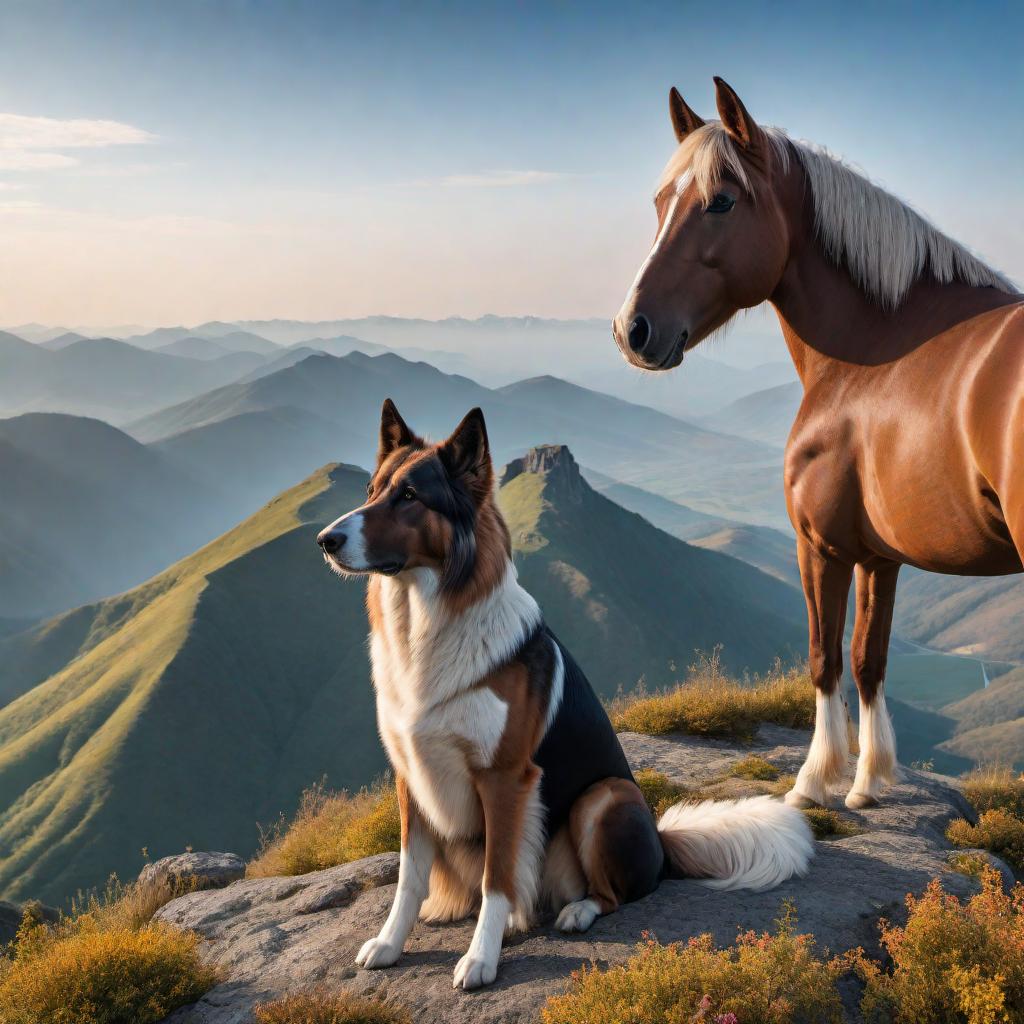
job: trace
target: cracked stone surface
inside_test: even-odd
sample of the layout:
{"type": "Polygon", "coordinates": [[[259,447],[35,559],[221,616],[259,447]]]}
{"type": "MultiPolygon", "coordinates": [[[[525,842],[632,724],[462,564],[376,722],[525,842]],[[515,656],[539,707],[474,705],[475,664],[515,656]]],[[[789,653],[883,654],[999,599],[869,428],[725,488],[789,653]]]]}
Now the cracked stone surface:
{"type": "MultiPolygon", "coordinates": [[[[411,1007],[416,1021],[433,1024],[533,1024],[547,995],[564,990],[570,972],[587,963],[609,964],[626,960],[646,932],[666,943],[710,931],[719,943],[730,944],[739,929],[770,929],[787,900],[796,907],[799,930],[814,933],[819,945],[834,953],[859,945],[877,950],[878,917],[900,920],[906,893],[922,891],[932,877],[941,876],[948,891],[968,896],[978,883],[950,869],[945,828],[953,818],[975,816],[951,778],[901,767],[899,780],[878,808],[840,814],[862,829],[857,835],[818,843],[810,873],[766,893],[717,893],[693,881],[665,881],[655,893],[597,921],[587,934],[567,936],[554,930],[550,921],[505,943],[496,984],[470,994],[452,990],[452,971],[471,940],[473,921],[442,925],[417,924],[400,963],[382,972],[357,969],[352,961],[361,944],[378,931],[388,913],[397,877],[398,855],[388,854],[294,878],[245,879],[221,889],[192,893],[169,903],[157,916],[203,935],[205,957],[227,969],[229,978],[192,1006],[183,1008],[167,1019],[174,1024],[248,1024],[255,1002],[319,985],[389,995],[411,1007]]],[[[679,736],[653,737],[627,733],[620,737],[634,769],[653,768],[690,787],[716,782],[722,795],[734,795],[752,784],[723,779],[732,763],[755,752],[790,774],[798,770],[809,739],[808,733],[764,725],[751,746],[679,736]]]]}

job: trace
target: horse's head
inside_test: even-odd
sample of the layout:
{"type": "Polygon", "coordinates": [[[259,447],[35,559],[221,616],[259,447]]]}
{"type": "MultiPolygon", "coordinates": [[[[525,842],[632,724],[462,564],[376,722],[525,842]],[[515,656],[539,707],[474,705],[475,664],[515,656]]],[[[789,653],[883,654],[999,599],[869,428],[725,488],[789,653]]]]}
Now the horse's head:
{"type": "Polygon", "coordinates": [[[679,145],[664,172],[654,200],[659,223],[653,247],[640,269],[612,327],[616,342],[628,361],[643,369],[662,370],[677,366],[688,351],[730,319],[740,309],[759,305],[772,294],[782,275],[788,257],[789,231],[776,186],[788,168],[788,145],[780,134],[758,127],[730,86],[716,77],[716,99],[721,122],[706,122],[691,110],[674,87],[670,93],[670,115],[679,145]]]}

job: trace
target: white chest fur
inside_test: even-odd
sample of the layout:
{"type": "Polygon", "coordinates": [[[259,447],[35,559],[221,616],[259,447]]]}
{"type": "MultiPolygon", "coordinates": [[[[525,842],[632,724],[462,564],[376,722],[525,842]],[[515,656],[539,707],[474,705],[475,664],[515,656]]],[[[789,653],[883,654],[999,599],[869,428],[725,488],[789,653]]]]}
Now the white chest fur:
{"type": "Polygon", "coordinates": [[[371,635],[371,655],[380,733],[393,765],[406,781],[416,803],[438,833],[453,839],[479,836],[483,822],[472,778],[472,769],[489,766],[504,732],[509,707],[492,690],[476,685],[512,655],[541,620],[536,602],[518,585],[514,566],[509,562],[502,582],[483,601],[454,616],[438,594],[436,574],[416,569],[397,578],[380,580],[381,613],[379,626],[371,635]]]}

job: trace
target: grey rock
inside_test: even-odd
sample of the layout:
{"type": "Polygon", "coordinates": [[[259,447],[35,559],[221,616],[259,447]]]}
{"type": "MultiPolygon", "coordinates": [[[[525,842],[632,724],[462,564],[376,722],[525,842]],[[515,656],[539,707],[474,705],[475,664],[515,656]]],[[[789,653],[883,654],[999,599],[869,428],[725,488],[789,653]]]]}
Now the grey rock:
{"type": "Polygon", "coordinates": [[[219,888],[243,878],[245,874],[245,862],[237,854],[218,852],[188,852],[163,858],[145,866],[138,877],[139,884],[144,885],[163,880],[173,882],[193,880],[197,888],[219,888]]]}
{"type": "MultiPolygon", "coordinates": [[[[584,935],[563,935],[547,920],[530,933],[507,940],[496,984],[470,994],[452,990],[452,971],[471,940],[473,920],[447,925],[417,924],[399,964],[385,971],[360,971],[353,962],[360,945],[379,929],[391,907],[398,857],[388,854],[295,878],[246,879],[221,890],[189,894],[165,906],[158,917],[203,935],[205,955],[228,970],[230,978],[193,1006],[180,1009],[168,1020],[176,1024],[249,1024],[253,1003],[319,985],[393,997],[411,1007],[416,1021],[432,1024],[534,1024],[545,998],[564,989],[571,972],[586,963],[610,964],[626,960],[646,933],[666,943],[709,931],[721,945],[733,942],[738,929],[770,930],[788,903],[796,909],[799,930],[815,934],[819,947],[837,953],[859,945],[877,951],[879,917],[900,920],[907,892],[920,893],[932,877],[940,876],[948,891],[964,896],[977,890],[977,881],[949,869],[946,825],[969,810],[953,779],[905,768],[879,808],[843,813],[863,830],[855,836],[819,843],[809,874],[766,893],[720,893],[692,881],[665,881],[657,892],[597,921],[584,935]]],[[[810,737],[804,732],[764,726],[752,748],[685,737],[621,736],[633,767],[654,768],[687,785],[704,785],[720,779],[736,759],[755,751],[790,773],[800,766],[810,737]]],[[[740,792],[744,783],[735,780],[720,785],[740,792]]],[[[853,997],[844,991],[844,1002],[853,1007],[853,997]]]]}

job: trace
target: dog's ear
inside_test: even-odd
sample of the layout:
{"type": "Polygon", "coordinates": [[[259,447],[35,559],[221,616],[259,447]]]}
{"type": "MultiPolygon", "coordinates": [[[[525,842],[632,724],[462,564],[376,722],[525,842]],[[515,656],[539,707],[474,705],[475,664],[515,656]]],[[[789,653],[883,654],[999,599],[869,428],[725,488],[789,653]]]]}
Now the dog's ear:
{"type": "Polygon", "coordinates": [[[412,432],[399,413],[395,405],[390,398],[386,398],[382,407],[378,456],[378,464],[394,451],[399,448],[412,445],[422,447],[423,443],[422,439],[412,432]]]}
{"type": "Polygon", "coordinates": [[[473,408],[463,419],[452,434],[439,448],[439,454],[448,473],[453,477],[465,481],[478,496],[488,493],[492,484],[493,471],[484,416],[480,408],[473,408]]]}

